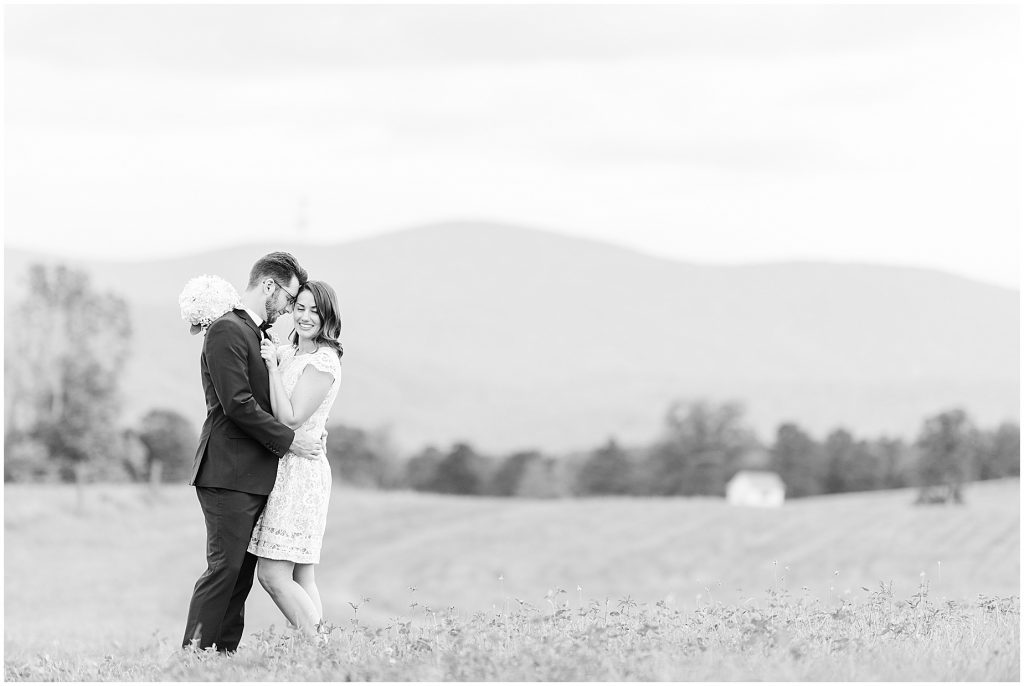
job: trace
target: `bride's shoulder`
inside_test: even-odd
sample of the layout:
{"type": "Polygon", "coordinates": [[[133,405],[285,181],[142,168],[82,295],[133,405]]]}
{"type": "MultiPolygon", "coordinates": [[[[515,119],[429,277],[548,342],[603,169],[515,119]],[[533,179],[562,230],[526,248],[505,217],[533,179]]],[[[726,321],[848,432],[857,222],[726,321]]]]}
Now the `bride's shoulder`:
{"type": "Polygon", "coordinates": [[[334,372],[340,369],[340,361],[337,352],[329,346],[323,345],[316,352],[312,357],[314,362],[318,369],[325,371],[334,372]]]}
{"type": "Polygon", "coordinates": [[[318,348],[317,355],[336,366],[340,366],[340,360],[337,351],[333,348],[325,345],[318,348]]]}

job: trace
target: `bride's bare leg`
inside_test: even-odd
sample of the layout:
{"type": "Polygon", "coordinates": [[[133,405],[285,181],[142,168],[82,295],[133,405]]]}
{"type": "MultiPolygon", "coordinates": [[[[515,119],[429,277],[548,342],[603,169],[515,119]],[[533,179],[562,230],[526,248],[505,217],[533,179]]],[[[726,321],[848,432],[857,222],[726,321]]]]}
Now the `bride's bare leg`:
{"type": "Polygon", "coordinates": [[[315,582],[314,573],[315,564],[295,564],[293,574],[293,579],[307,594],[312,601],[319,617],[323,618],[323,607],[319,592],[315,582]]]}
{"type": "Polygon", "coordinates": [[[321,618],[321,613],[308,594],[293,578],[293,569],[296,565],[293,562],[260,558],[257,567],[257,577],[264,588],[291,624],[304,631],[314,630],[321,618]]]}

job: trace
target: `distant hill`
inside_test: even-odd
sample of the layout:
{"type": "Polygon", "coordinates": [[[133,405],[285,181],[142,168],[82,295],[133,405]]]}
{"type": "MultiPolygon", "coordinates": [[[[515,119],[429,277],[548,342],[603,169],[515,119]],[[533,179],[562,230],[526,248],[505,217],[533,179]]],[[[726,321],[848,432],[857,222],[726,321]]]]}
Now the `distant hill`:
{"type": "MultiPolygon", "coordinates": [[[[202,273],[220,274],[241,288],[253,259],[274,249],[291,249],[313,276],[330,282],[339,293],[344,319],[344,384],[332,418],[363,427],[390,426],[398,444],[406,449],[464,439],[489,452],[536,446],[554,451],[594,446],[612,434],[626,442],[647,442],[655,436],[669,402],[675,398],[739,399],[747,405],[749,422],[769,441],[779,421],[794,420],[818,435],[841,425],[858,433],[915,435],[924,416],[951,406],[965,407],[978,422],[990,424],[1019,417],[1019,292],[930,270],[871,265],[800,263],[710,267],[660,259],[605,244],[525,228],[483,223],[450,223],[417,228],[338,245],[302,246],[259,244],[141,263],[81,262],[101,287],[118,291],[132,302],[136,334],[124,382],[128,420],[156,406],[173,407],[199,423],[204,414],[198,367],[201,337],[190,337],[178,311],[177,296],[187,279],[202,273]]],[[[22,296],[25,267],[39,256],[8,248],[5,253],[5,323],[11,327],[10,305],[22,296]]],[[[287,319],[276,327],[282,335],[291,329],[287,319]]]]}

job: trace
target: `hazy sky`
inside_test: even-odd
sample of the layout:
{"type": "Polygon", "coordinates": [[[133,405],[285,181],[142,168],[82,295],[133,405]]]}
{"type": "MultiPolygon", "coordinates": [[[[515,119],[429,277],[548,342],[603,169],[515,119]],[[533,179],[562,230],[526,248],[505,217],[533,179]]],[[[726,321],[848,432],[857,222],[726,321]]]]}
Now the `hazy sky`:
{"type": "Polygon", "coordinates": [[[795,259],[883,262],[931,267],[1018,288],[1021,206],[1020,9],[1013,5],[804,6],[402,6],[138,5],[5,6],[5,241],[12,245],[80,255],[133,258],[185,253],[248,240],[331,243],[446,219],[490,219],[591,237],[682,260],[725,263],[795,259]]]}

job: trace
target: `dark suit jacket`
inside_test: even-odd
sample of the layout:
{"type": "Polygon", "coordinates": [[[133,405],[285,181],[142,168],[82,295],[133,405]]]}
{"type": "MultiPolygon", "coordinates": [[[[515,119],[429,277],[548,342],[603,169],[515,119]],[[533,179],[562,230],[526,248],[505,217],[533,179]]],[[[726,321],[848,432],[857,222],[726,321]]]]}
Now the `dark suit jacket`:
{"type": "Polygon", "coordinates": [[[189,483],[196,486],[223,488],[261,495],[269,494],[275,482],[279,458],[286,453],[294,437],[294,431],[273,417],[271,408],[269,375],[260,353],[261,332],[244,310],[233,310],[213,321],[206,334],[201,360],[202,381],[206,398],[207,412],[189,483]]]}

